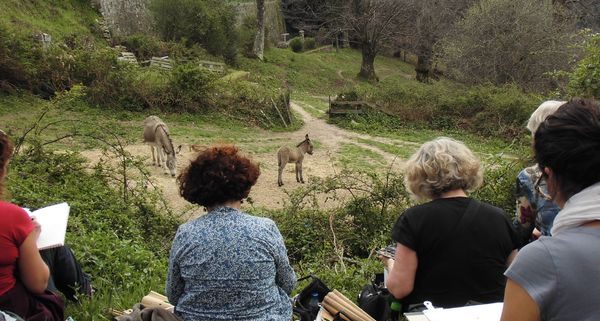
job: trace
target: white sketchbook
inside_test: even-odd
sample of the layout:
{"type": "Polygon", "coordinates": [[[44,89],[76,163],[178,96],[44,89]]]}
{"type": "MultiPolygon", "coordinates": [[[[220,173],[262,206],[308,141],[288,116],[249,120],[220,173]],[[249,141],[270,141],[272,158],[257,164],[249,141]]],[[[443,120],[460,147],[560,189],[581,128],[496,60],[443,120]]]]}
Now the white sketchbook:
{"type": "Polygon", "coordinates": [[[424,315],[431,321],[499,321],[501,317],[503,303],[498,303],[474,305],[456,308],[442,309],[432,309],[423,311],[424,315]]]}
{"type": "Polygon", "coordinates": [[[70,210],[68,203],[61,203],[45,207],[32,212],[26,209],[30,216],[34,217],[41,227],[41,233],[37,241],[37,245],[40,250],[64,245],[68,219],[70,210]]]}

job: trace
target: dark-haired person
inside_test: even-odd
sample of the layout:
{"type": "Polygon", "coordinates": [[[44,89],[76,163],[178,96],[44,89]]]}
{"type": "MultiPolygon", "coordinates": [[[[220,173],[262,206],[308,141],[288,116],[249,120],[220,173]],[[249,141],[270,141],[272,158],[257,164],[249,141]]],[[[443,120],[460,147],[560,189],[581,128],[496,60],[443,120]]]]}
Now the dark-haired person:
{"type": "Polygon", "coordinates": [[[534,146],[535,156],[546,180],[550,197],[562,208],[554,220],[551,237],[542,237],[537,241],[529,244],[520,251],[513,263],[505,273],[508,278],[501,321],[569,321],[573,320],[584,321],[600,320],[600,257],[598,250],[600,246],[600,107],[596,101],[573,99],[561,107],[540,125],[534,137],[534,146]]]}
{"type": "Polygon", "coordinates": [[[407,209],[398,219],[392,231],[392,238],[397,242],[395,260],[384,260],[389,271],[387,286],[391,294],[402,302],[403,309],[407,311],[429,299],[434,306],[448,308],[462,306],[471,301],[486,303],[502,301],[504,288],[506,280],[503,273],[515,254],[518,241],[508,218],[503,210],[468,197],[467,193],[476,190],[482,183],[482,171],[479,160],[463,143],[450,138],[441,137],[425,143],[408,159],[405,177],[405,186],[416,198],[429,201],[407,209]]]}
{"type": "Polygon", "coordinates": [[[242,200],[247,197],[260,174],[259,167],[243,155],[233,146],[218,146],[209,148],[199,154],[179,177],[180,193],[187,201],[205,207],[209,213],[179,227],[171,248],[166,289],[169,302],[175,305],[175,313],[187,321],[235,320],[248,321],[274,320],[289,321],[293,315],[289,296],[296,283],[296,277],[289,263],[283,239],[275,223],[270,219],[248,215],[240,210],[242,200]]]}
{"type": "MultiPolygon", "coordinates": [[[[77,291],[91,296],[91,288],[88,277],[81,269],[70,249],[65,246],[39,251],[36,244],[41,231],[40,225],[30,217],[24,209],[8,202],[0,201],[0,278],[0,309],[15,313],[28,321],[64,321],[64,301],[55,293],[58,289],[69,299],[75,300],[77,291]]],[[[6,134],[0,130],[0,197],[4,191],[4,184],[13,150],[12,143],[6,134]]]]}

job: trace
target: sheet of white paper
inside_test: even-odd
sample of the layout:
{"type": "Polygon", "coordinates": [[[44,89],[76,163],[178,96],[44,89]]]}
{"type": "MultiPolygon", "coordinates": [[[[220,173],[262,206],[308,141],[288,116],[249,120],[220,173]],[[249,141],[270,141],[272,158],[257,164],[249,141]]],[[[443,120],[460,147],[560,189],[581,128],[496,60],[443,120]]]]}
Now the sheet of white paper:
{"type": "Polygon", "coordinates": [[[427,310],[423,311],[425,315],[431,321],[500,321],[503,303],[493,303],[491,304],[487,304],[475,305],[457,308],[443,309],[427,310]]]}
{"type": "Polygon", "coordinates": [[[39,249],[49,248],[64,245],[65,238],[68,219],[70,208],[67,203],[61,203],[39,209],[30,213],[31,216],[36,218],[36,221],[41,225],[41,233],[37,241],[37,245],[39,249]]]}

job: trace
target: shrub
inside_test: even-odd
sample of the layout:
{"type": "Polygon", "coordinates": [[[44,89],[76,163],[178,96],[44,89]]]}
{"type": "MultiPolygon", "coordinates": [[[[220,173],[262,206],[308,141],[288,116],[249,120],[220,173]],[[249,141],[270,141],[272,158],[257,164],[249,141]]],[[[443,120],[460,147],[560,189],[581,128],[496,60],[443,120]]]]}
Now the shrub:
{"type": "Polygon", "coordinates": [[[596,34],[589,37],[584,44],[585,54],[584,58],[579,61],[574,69],[570,74],[569,89],[569,93],[573,96],[582,96],[584,97],[600,99],[600,34],[596,34]]]}
{"type": "Polygon", "coordinates": [[[529,90],[546,90],[554,87],[546,73],[567,68],[574,53],[573,47],[574,41],[575,21],[563,6],[557,6],[550,2],[533,3],[527,0],[482,0],[468,9],[463,19],[456,24],[454,28],[442,42],[444,63],[448,68],[448,74],[461,81],[471,84],[481,84],[489,82],[499,85],[515,83],[529,90]],[[491,34],[497,35],[484,41],[491,34]]]}
{"type": "Polygon", "coordinates": [[[239,44],[243,54],[247,56],[250,56],[253,50],[254,43],[256,30],[256,17],[253,15],[249,16],[245,16],[243,20],[239,27],[238,32],[240,40],[239,44]]]}
{"type": "Polygon", "coordinates": [[[168,54],[165,46],[160,40],[155,37],[150,35],[138,34],[133,35],[129,36],[120,41],[128,50],[134,53],[138,61],[149,60],[153,56],[164,56],[168,54]]]}
{"type": "Polygon", "coordinates": [[[174,94],[175,104],[178,110],[198,111],[204,106],[209,104],[208,98],[210,94],[215,76],[214,74],[201,67],[196,63],[189,63],[176,66],[173,71],[172,78],[170,85],[174,94]]]}
{"type": "Polygon", "coordinates": [[[315,38],[310,37],[306,37],[304,41],[304,50],[308,50],[315,49],[316,47],[316,43],[315,38]]]}
{"type": "Polygon", "coordinates": [[[163,39],[170,41],[185,41],[186,45],[200,44],[210,53],[214,55],[221,55],[227,58],[228,62],[234,62],[235,52],[237,45],[237,34],[235,28],[235,14],[231,5],[219,0],[209,0],[205,1],[197,0],[152,0],[150,7],[154,15],[157,28],[163,39]]]}
{"type": "MultiPolygon", "coordinates": [[[[68,305],[68,314],[79,320],[105,319],[106,307],[129,308],[151,289],[158,290],[164,288],[169,247],[179,222],[167,209],[159,206],[157,193],[147,188],[149,184],[139,177],[148,176],[132,174],[135,168],[144,172],[143,165],[126,154],[120,154],[124,163],[113,168],[108,162],[100,162],[92,171],[79,155],[62,151],[58,153],[42,148],[38,137],[26,137],[23,149],[13,158],[7,184],[11,195],[11,202],[34,209],[54,203],[66,201],[71,207],[66,241],[73,249],[84,270],[91,275],[95,292],[93,300],[83,299],[80,305],[68,305]],[[125,166],[131,184],[123,191],[121,165],[125,166]]],[[[102,134],[102,125],[94,124],[88,133],[85,127],[78,128],[104,142],[114,144],[108,134],[102,134]]],[[[45,124],[38,124],[38,129],[65,130],[59,123],[49,127],[45,124]]],[[[117,145],[104,146],[113,151],[117,145]]]]}
{"type": "Polygon", "coordinates": [[[73,57],[60,45],[51,45],[46,49],[42,48],[41,43],[15,32],[7,25],[0,23],[0,91],[11,91],[18,88],[29,90],[45,98],[51,98],[56,91],[61,91],[71,86],[69,71],[73,64],[73,57]]]}
{"type": "Polygon", "coordinates": [[[364,99],[375,103],[385,110],[394,114],[396,119],[379,119],[387,125],[396,126],[400,124],[407,124],[412,127],[451,130],[459,129],[486,136],[493,135],[509,139],[519,138],[524,132],[524,126],[529,116],[542,99],[535,95],[525,93],[515,85],[496,86],[492,85],[484,85],[469,87],[441,81],[428,85],[400,80],[394,81],[384,81],[374,90],[370,87],[356,87],[356,92],[364,99]]]}
{"type": "Polygon", "coordinates": [[[302,51],[303,49],[303,43],[301,38],[300,37],[296,37],[292,39],[291,39],[289,44],[292,51],[298,53],[302,51]]]}
{"type": "Polygon", "coordinates": [[[233,82],[223,81],[216,82],[214,97],[215,106],[219,108],[222,112],[241,121],[264,128],[276,130],[300,128],[302,122],[294,118],[288,106],[289,100],[289,93],[277,88],[272,88],[268,86],[244,81],[237,81],[233,82]],[[278,106],[276,110],[274,103],[278,106]]]}

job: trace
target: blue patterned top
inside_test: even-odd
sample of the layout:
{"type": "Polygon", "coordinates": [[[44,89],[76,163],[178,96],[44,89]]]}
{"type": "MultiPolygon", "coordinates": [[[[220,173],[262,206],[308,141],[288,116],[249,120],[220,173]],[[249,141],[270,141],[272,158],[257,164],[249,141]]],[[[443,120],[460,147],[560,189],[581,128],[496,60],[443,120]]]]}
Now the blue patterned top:
{"type": "Polygon", "coordinates": [[[290,321],[292,314],[292,307],[289,296],[296,284],[296,277],[289,263],[283,239],[275,223],[271,219],[252,216],[232,208],[220,207],[197,219],[180,226],[175,237],[170,254],[166,292],[170,303],[176,306],[175,312],[186,321],[236,320],[259,321],[290,321]]]}
{"type": "Polygon", "coordinates": [[[554,219],[561,209],[547,196],[548,191],[545,179],[541,178],[542,174],[538,164],[524,169],[518,174],[517,181],[517,212],[516,216],[519,222],[525,229],[533,224],[540,230],[542,235],[550,236],[554,219]]]}

